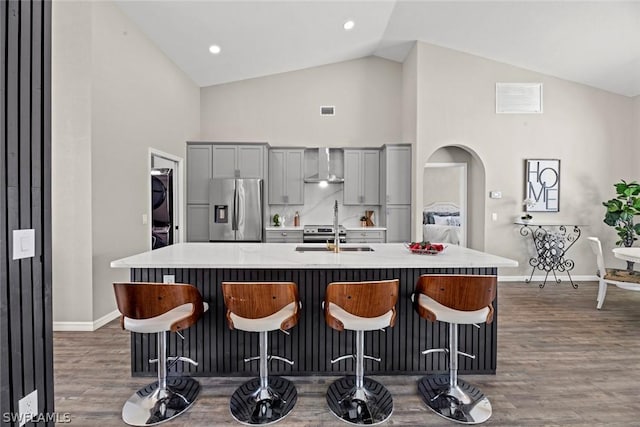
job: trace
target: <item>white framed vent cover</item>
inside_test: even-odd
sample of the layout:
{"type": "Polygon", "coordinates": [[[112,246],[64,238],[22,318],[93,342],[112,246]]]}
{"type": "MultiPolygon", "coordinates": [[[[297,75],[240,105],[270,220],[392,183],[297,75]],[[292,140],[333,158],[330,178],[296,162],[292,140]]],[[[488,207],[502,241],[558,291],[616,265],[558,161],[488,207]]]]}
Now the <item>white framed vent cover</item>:
{"type": "Polygon", "coordinates": [[[543,83],[496,83],[496,114],[519,114],[526,113],[539,114],[543,112],[543,83]]]}

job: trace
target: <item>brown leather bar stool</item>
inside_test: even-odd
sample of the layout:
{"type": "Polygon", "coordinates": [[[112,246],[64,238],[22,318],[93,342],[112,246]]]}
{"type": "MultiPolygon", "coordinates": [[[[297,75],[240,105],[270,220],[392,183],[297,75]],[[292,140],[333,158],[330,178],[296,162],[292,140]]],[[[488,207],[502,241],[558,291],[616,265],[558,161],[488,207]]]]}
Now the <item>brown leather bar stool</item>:
{"type": "Polygon", "coordinates": [[[449,349],[426,349],[422,354],[445,352],[449,353],[449,375],[428,375],[419,381],[418,390],[427,406],[437,414],[456,422],[467,424],[477,424],[488,420],[492,413],[491,405],[487,397],[476,387],[459,379],[457,375],[459,355],[475,359],[475,355],[471,355],[458,350],[458,324],[470,324],[478,327],[478,323],[491,323],[493,319],[493,302],[496,296],[496,276],[472,275],[423,275],[418,280],[415,293],[412,297],[415,309],[420,316],[433,322],[438,321],[449,323],[449,349]]]}
{"type": "Polygon", "coordinates": [[[157,358],[149,361],[158,364],[157,381],[144,387],[132,395],[123,406],[122,418],[125,423],[136,426],[146,426],[158,424],[172,419],[184,412],[193,404],[200,390],[200,384],[192,378],[183,376],[168,378],[167,371],[176,362],[186,362],[197,366],[197,362],[185,357],[167,357],[167,331],[178,332],[194,324],[208,308],[197,288],[189,284],[171,284],[137,282],[133,283],[113,283],[118,308],[121,313],[121,325],[123,329],[138,333],[157,333],[157,358]]]}
{"type": "Polygon", "coordinates": [[[239,422],[246,425],[269,424],[276,422],[287,416],[293,408],[297,399],[297,392],[295,386],[285,378],[268,376],[268,363],[272,360],[280,360],[293,366],[294,362],[280,356],[268,355],[268,331],[280,330],[285,332],[297,324],[300,314],[301,304],[298,297],[297,284],[290,282],[222,282],[222,289],[227,312],[228,328],[251,332],[259,332],[260,350],[259,356],[244,359],[245,362],[259,360],[260,377],[247,381],[233,393],[230,404],[231,415],[239,422]]]}
{"type": "Polygon", "coordinates": [[[393,411],[393,400],[389,391],[381,384],[374,380],[364,377],[364,358],[380,362],[381,359],[364,355],[364,332],[383,329],[394,325],[396,316],[395,306],[397,301],[399,284],[399,280],[388,280],[384,281],[356,282],[331,282],[327,287],[323,305],[326,323],[332,328],[339,331],[351,330],[356,332],[356,355],[345,355],[331,360],[331,364],[347,358],[356,359],[355,375],[338,379],[329,386],[327,394],[327,402],[332,413],[345,422],[353,424],[378,424],[388,419],[393,411]]]}

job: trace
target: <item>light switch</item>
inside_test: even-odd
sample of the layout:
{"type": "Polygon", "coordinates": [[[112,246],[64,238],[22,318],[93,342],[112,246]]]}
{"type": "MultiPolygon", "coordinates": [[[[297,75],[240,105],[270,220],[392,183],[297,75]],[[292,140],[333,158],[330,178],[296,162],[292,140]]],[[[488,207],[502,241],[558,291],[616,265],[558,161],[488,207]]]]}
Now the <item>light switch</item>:
{"type": "Polygon", "coordinates": [[[494,199],[498,199],[502,198],[502,195],[501,191],[490,191],[490,198],[494,199]]]}
{"type": "Polygon", "coordinates": [[[168,284],[175,283],[175,275],[163,275],[163,283],[168,284]]]}
{"type": "Polygon", "coordinates": [[[492,213],[492,221],[497,221],[498,218],[498,214],[496,213],[492,213]]]}
{"type": "Polygon", "coordinates": [[[142,224],[145,225],[148,223],[148,215],[146,214],[142,214],[142,224]]]}
{"type": "Polygon", "coordinates": [[[13,260],[34,257],[35,255],[35,229],[24,229],[22,230],[13,230],[13,260]]]}

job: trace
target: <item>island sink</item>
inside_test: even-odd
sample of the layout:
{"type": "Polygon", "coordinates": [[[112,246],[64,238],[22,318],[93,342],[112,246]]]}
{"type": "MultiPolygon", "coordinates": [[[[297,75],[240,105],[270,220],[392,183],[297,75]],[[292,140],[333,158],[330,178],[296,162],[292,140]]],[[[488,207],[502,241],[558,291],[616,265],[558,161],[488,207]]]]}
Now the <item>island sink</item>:
{"type": "MultiPolygon", "coordinates": [[[[309,251],[316,252],[318,251],[323,252],[334,252],[334,249],[329,247],[323,246],[315,246],[311,247],[303,246],[297,246],[295,250],[298,252],[305,252],[309,251]]],[[[375,250],[370,247],[366,246],[340,246],[339,252],[371,252],[375,250]]]]}

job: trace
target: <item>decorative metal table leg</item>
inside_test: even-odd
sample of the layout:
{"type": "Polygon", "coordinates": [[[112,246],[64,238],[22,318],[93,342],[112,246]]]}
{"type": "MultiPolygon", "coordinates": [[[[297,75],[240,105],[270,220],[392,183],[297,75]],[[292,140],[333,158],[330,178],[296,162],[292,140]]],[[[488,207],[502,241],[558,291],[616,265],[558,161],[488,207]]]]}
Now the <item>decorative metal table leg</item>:
{"type": "Polygon", "coordinates": [[[364,331],[356,331],[356,375],[338,379],[329,386],[327,393],[327,402],[331,411],[335,416],[348,423],[357,425],[362,424],[373,425],[382,423],[390,417],[393,411],[393,400],[389,391],[381,384],[369,378],[364,378],[364,331]]]}
{"type": "Polygon", "coordinates": [[[450,345],[449,358],[449,375],[429,375],[420,380],[418,384],[418,391],[426,405],[437,414],[452,421],[467,424],[478,424],[484,422],[490,418],[492,413],[492,408],[488,399],[478,388],[457,378],[458,360],[458,324],[449,324],[449,341],[450,345]]]}
{"type": "Polygon", "coordinates": [[[275,423],[288,415],[294,407],[297,400],[297,392],[295,386],[285,378],[268,376],[267,331],[260,332],[260,377],[252,379],[246,382],[233,393],[230,404],[230,411],[234,419],[245,425],[266,425],[275,423]]]}
{"type": "Polygon", "coordinates": [[[159,332],[157,336],[158,368],[158,381],[144,387],[131,396],[125,404],[122,411],[122,418],[125,423],[135,426],[149,426],[159,424],[171,420],[187,410],[195,401],[201,388],[197,381],[189,377],[183,377],[167,378],[166,332],[159,332]]]}

